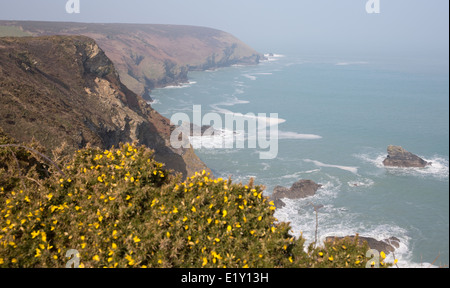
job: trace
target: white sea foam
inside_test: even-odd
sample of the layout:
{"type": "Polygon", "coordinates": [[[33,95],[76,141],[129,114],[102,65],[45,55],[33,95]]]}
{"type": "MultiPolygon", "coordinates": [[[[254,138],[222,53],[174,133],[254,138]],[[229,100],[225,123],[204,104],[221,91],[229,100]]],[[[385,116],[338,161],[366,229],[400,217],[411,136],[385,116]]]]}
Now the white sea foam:
{"type": "Polygon", "coordinates": [[[267,58],[281,58],[285,57],[285,55],[279,54],[265,54],[263,55],[267,58]]]}
{"type": "Polygon", "coordinates": [[[189,137],[189,140],[194,149],[214,149],[226,147],[232,147],[235,140],[235,136],[237,136],[241,133],[223,129],[215,129],[214,135],[210,136],[193,136],[189,137]]]}
{"type": "Polygon", "coordinates": [[[235,119],[239,118],[243,118],[245,120],[255,120],[260,121],[266,125],[271,126],[278,125],[283,123],[287,121],[281,118],[265,117],[257,115],[259,114],[250,113],[244,114],[240,113],[236,113],[224,108],[220,108],[220,106],[232,106],[240,104],[247,104],[251,102],[245,100],[241,100],[233,96],[233,98],[226,102],[222,102],[211,105],[213,112],[219,113],[227,115],[232,115],[235,119]]]}
{"type": "Polygon", "coordinates": [[[182,83],[178,85],[170,85],[163,88],[165,89],[179,89],[191,87],[193,85],[198,83],[195,81],[190,81],[187,83],[182,83]]]}
{"type": "MultiPolygon", "coordinates": [[[[302,199],[283,199],[283,201],[286,205],[284,208],[276,210],[275,216],[279,221],[290,222],[293,231],[293,235],[298,236],[302,233],[308,244],[314,241],[315,227],[315,213],[311,204],[324,206],[319,211],[319,220],[320,234],[327,230],[332,229],[336,224],[336,213],[341,214],[345,212],[343,210],[335,209],[333,207],[330,203],[331,200],[337,197],[341,185],[336,177],[323,184],[322,188],[318,190],[315,196],[302,199]]],[[[343,216],[339,219],[344,219],[343,216]]]]}
{"type": "Polygon", "coordinates": [[[261,62],[271,62],[280,60],[280,58],[283,58],[287,56],[280,54],[264,54],[265,58],[266,58],[265,60],[261,60],[261,62]]]}
{"type": "Polygon", "coordinates": [[[376,154],[358,154],[352,155],[355,157],[373,165],[377,167],[378,168],[384,168],[383,162],[386,157],[386,154],[384,153],[380,153],[376,154]]]}
{"type": "MultiPolygon", "coordinates": [[[[306,241],[305,248],[311,243],[314,242],[316,229],[316,214],[311,204],[323,206],[318,211],[317,215],[318,219],[318,242],[320,246],[328,236],[332,236],[343,237],[358,234],[362,237],[368,237],[381,241],[394,237],[398,238],[400,241],[399,247],[395,249],[394,253],[387,254],[386,262],[393,263],[395,259],[398,259],[397,266],[401,268],[418,268],[437,267],[432,266],[428,263],[417,263],[413,261],[411,238],[410,238],[408,230],[393,223],[375,223],[370,221],[365,221],[363,216],[344,207],[335,207],[333,199],[338,197],[343,186],[339,178],[332,175],[324,174],[327,178],[323,181],[318,181],[318,183],[324,183],[322,188],[318,190],[315,196],[310,197],[303,199],[282,199],[286,206],[276,210],[275,217],[282,222],[289,222],[292,228],[291,233],[298,238],[301,234],[306,241]]],[[[355,181],[364,185],[369,186],[373,185],[373,180],[366,178],[362,178],[355,181]]],[[[312,170],[310,171],[300,172],[281,178],[301,178],[301,173],[314,172],[318,170],[312,170]]]]}
{"type": "Polygon", "coordinates": [[[300,179],[302,178],[304,174],[310,174],[315,173],[321,171],[320,169],[313,169],[315,170],[310,170],[298,172],[295,173],[282,176],[280,177],[283,179],[300,179]]]}
{"type": "Polygon", "coordinates": [[[310,134],[300,134],[295,132],[283,131],[279,131],[278,134],[278,139],[288,139],[307,140],[313,140],[322,139],[322,137],[318,135],[310,134]]]}
{"type": "Polygon", "coordinates": [[[357,65],[364,65],[369,64],[369,62],[361,61],[352,61],[348,62],[339,62],[334,65],[338,66],[342,66],[357,65]]]}
{"type": "Polygon", "coordinates": [[[315,164],[317,166],[322,167],[335,168],[351,172],[351,173],[358,174],[358,169],[359,167],[344,166],[338,165],[334,165],[322,163],[316,160],[304,159],[303,161],[315,164]]]}
{"type": "Polygon", "coordinates": [[[254,75],[273,75],[273,73],[269,72],[262,72],[258,73],[254,73],[254,75]]]}
{"type": "MultiPolygon", "coordinates": [[[[386,262],[393,263],[395,259],[398,259],[397,266],[401,268],[411,268],[434,267],[427,263],[420,264],[412,261],[411,240],[406,229],[393,224],[369,224],[360,222],[361,216],[343,207],[336,207],[330,204],[328,200],[321,197],[319,192],[318,196],[298,200],[282,199],[286,205],[284,208],[276,210],[275,217],[282,222],[290,222],[291,230],[292,235],[299,237],[301,234],[305,240],[305,249],[310,243],[314,242],[316,229],[316,214],[311,204],[318,205],[322,205],[317,214],[318,220],[318,244],[322,245],[328,236],[343,237],[358,234],[362,237],[367,237],[382,241],[391,237],[397,237],[400,241],[400,246],[395,249],[394,253],[387,254],[386,262]]],[[[339,188],[332,185],[326,185],[325,191],[328,190],[328,194],[339,188]]]]}
{"type": "MultiPolygon", "coordinates": [[[[248,104],[251,102],[247,100],[243,100],[236,98],[238,97],[233,96],[232,98],[227,99],[227,101],[214,104],[211,105],[211,107],[217,110],[220,110],[219,106],[232,106],[242,104],[248,104]]],[[[223,111],[229,112],[231,112],[227,110],[225,110],[223,111]]]]}
{"type": "Polygon", "coordinates": [[[361,178],[356,180],[350,181],[346,184],[349,184],[347,185],[353,188],[356,187],[368,187],[373,186],[375,182],[371,179],[365,178],[361,178]]]}
{"type": "Polygon", "coordinates": [[[259,122],[257,123],[265,123],[261,129],[265,130],[267,126],[272,126],[281,124],[285,122],[286,122],[286,120],[281,118],[276,118],[264,116],[261,116],[250,113],[245,114],[230,112],[232,111],[226,111],[228,112],[224,112],[224,114],[229,114],[231,115],[236,119],[240,117],[249,120],[255,120],[259,122]]]}
{"type": "Polygon", "coordinates": [[[253,81],[257,80],[257,77],[253,75],[247,74],[243,74],[242,76],[253,81]]]}
{"type": "Polygon", "coordinates": [[[244,90],[242,89],[236,88],[234,94],[244,94],[244,90]]]}
{"type": "Polygon", "coordinates": [[[160,99],[152,99],[152,101],[147,101],[148,104],[153,105],[161,104],[162,103],[158,100],[160,99]]]}
{"type": "Polygon", "coordinates": [[[261,163],[261,164],[263,167],[263,169],[261,170],[265,171],[269,170],[271,166],[269,163],[261,163]]]}
{"type": "Polygon", "coordinates": [[[449,175],[449,163],[448,159],[446,159],[440,156],[434,156],[430,158],[425,157],[421,157],[426,161],[432,164],[424,168],[415,168],[397,169],[397,173],[414,175],[416,176],[423,177],[432,176],[439,179],[448,181],[449,175]]]}

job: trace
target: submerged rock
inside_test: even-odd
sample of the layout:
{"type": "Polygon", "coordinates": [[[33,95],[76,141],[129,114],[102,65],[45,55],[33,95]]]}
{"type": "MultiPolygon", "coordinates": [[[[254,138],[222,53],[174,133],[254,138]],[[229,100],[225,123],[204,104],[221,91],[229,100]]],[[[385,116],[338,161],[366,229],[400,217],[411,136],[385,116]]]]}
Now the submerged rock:
{"type": "Polygon", "coordinates": [[[281,199],[285,198],[292,199],[300,199],[308,197],[315,195],[316,191],[322,187],[322,185],[318,184],[313,181],[309,180],[300,180],[292,185],[290,189],[285,187],[279,186],[275,187],[271,198],[274,202],[274,203],[277,208],[281,208],[285,206],[285,203],[281,199]]]}
{"type": "Polygon", "coordinates": [[[432,164],[415,155],[407,151],[399,146],[390,145],[387,150],[388,154],[387,158],[383,162],[384,165],[390,167],[414,168],[423,168],[432,164]]]}

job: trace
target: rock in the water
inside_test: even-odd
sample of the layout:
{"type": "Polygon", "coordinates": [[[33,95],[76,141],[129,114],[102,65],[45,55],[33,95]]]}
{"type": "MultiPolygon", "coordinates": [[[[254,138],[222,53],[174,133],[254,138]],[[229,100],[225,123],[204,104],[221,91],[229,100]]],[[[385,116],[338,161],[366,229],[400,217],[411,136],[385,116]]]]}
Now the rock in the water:
{"type": "MultiPolygon", "coordinates": [[[[374,249],[380,252],[385,252],[385,254],[391,254],[389,253],[396,251],[394,250],[400,247],[400,241],[397,237],[393,237],[379,241],[373,238],[368,237],[364,237],[358,236],[358,241],[359,245],[362,245],[366,241],[370,249],[374,249]]],[[[342,239],[347,238],[351,240],[354,240],[356,236],[337,237],[331,236],[332,237],[327,237],[325,241],[327,242],[331,242],[342,239]]]]}
{"type": "Polygon", "coordinates": [[[289,189],[285,187],[280,186],[276,186],[274,189],[272,197],[274,199],[289,198],[286,196],[290,193],[290,189],[289,189]]]}
{"type": "Polygon", "coordinates": [[[390,145],[387,150],[388,152],[388,156],[383,162],[384,165],[390,167],[414,168],[423,168],[432,164],[419,157],[407,151],[400,146],[396,146],[390,145]]]}
{"type": "Polygon", "coordinates": [[[300,180],[292,185],[290,189],[280,186],[275,187],[271,198],[274,202],[274,203],[277,208],[281,208],[285,206],[285,203],[281,199],[285,198],[292,199],[299,199],[314,196],[317,190],[323,186],[310,180],[300,180]]]}
{"type": "Polygon", "coordinates": [[[312,181],[310,180],[301,180],[295,183],[294,183],[290,189],[291,193],[289,194],[287,198],[293,197],[294,199],[310,197],[310,196],[314,196],[317,190],[323,186],[312,181]]]}
{"type": "Polygon", "coordinates": [[[286,204],[280,199],[277,199],[273,200],[274,204],[277,209],[280,209],[286,206],[286,204]]]}

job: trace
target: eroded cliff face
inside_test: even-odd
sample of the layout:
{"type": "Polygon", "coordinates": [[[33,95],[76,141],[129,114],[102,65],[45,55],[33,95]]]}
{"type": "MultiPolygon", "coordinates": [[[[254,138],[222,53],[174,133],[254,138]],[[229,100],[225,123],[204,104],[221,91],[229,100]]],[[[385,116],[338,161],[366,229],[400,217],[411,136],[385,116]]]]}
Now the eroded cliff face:
{"type": "Polygon", "coordinates": [[[106,149],[112,146],[118,146],[120,142],[131,142],[136,141],[155,150],[155,158],[159,161],[165,163],[168,168],[182,173],[184,177],[206,168],[205,164],[196,156],[192,149],[173,149],[169,142],[170,134],[173,128],[168,120],[155,111],[144,99],[126,87],[120,80],[119,75],[111,61],[93,39],[82,36],[43,36],[45,37],[0,38],[0,124],[5,132],[21,142],[28,142],[34,139],[41,143],[49,152],[66,144],[66,154],[85,146],[89,143],[106,149]]]}
{"type": "Polygon", "coordinates": [[[130,89],[139,95],[147,95],[151,89],[188,82],[188,72],[195,70],[207,70],[230,66],[235,64],[248,65],[258,64],[260,59],[265,57],[235,37],[222,31],[203,27],[172,25],[128,24],[99,24],[43,22],[9,21],[0,21],[0,25],[13,26],[20,30],[35,36],[50,35],[85,35],[95,40],[114,64],[123,83],[130,89]]]}

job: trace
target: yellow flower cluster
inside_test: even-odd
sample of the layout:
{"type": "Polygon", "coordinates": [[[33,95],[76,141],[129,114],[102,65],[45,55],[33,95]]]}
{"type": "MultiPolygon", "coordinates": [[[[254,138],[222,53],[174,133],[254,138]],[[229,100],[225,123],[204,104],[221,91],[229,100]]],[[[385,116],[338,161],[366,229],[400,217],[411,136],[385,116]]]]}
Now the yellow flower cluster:
{"type": "Polygon", "coordinates": [[[66,251],[77,249],[81,267],[206,267],[251,268],[266,267],[308,267],[321,266],[332,267],[340,265],[360,266],[367,260],[361,256],[361,249],[349,242],[316,250],[305,251],[302,237],[296,239],[290,235],[289,223],[279,223],[274,216],[275,205],[263,195],[263,187],[255,186],[252,181],[246,185],[235,183],[230,179],[214,178],[204,170],[183,181],[163,168],[162,164],[155,162],[149,149],[132,144],[124,144],[119,147],[103,151],[99,149],[85,149],[77,151],[71,160],[64,164],[64,176],[52,175],[45,179],[17,181],[13,184],[0,188],[0,267],[64,267],[68,260],[66,251]]]}
{"type": "Polygon", "coordinates": [[[47,188],[39,186],[39,192],[25,190],[6,192],[3,187],[0,196],[0,253],[1,265],[8,267],[64,267],[64,261],[68,261],[64,253],[71,249],[80,251],[81,267],[125,267],[138,265],[138,259],[128,260],[116,253],[121,250],[127,251],[130,257],[134,256],[143,241],[136,227],[130,226],[130,220],[140,207],[133,207],[135,197],[142,182],[156,188],[163,184],[167,177],[162,165],[153,161],[151,150],[139,148],[132,144],[125,144],[121,148],[104,151],[96,150],[81,150],[77,152],[72,162],[65,166],[65,177],[57,179],[58,186],[51,186],[50,180],[47,188]],[[152,176],[154,171],[158,173],[157,182],[152,176]]]}
{"type": "Polygon", "coordinates": [[[355,240],[343,239],[333,242],[327,242],[324,247],[320,247],[311,253],[317,257],[317,261],[313,267],[337,267],[360,268],[365,268],[368,263],[372,265],[372,267],[390,267],[392,264],[385,263],[386,255],[384,251],[380,252],[379,257],[375,257],[372,259],[379,259],[379,263],[376,263],[365,255],[369,249],[367,243],[362,246],[357,245],[358,241],[358,236],[355,240]]]}
{"type": "MultiPolygon", "coordinates": [[[[277,230],[276,220],[273,215],[275,209],[273,202],[268,201],[263,195],[261,187],[254,187],[252,185],[233,184],[231,180],[217,179],[212,178],[205,170],[189,178],[184,182],[174,185],[172,193],[177,203],[168,203],[158,198],[153,199],[150,206],[154,209],[158,216],[157,223],[168,230],[167,234],[176,239],[185,239],[189,250],[193,251],[188,255],[198,254],[200,258],[180,260],[188,263],[197,262],[199,267],[241,267],[250,265],[264,267],[269,259],[267,251],[256,259],[246,259],[236,256],[233,252],[243,239],[252,238],[250,248],[260,252],[264,250],[260,242],[279,238],[283,229],[277,230]]],[[[293,237],[283,240],[287,243],[292,243],[293,237]]]]}

